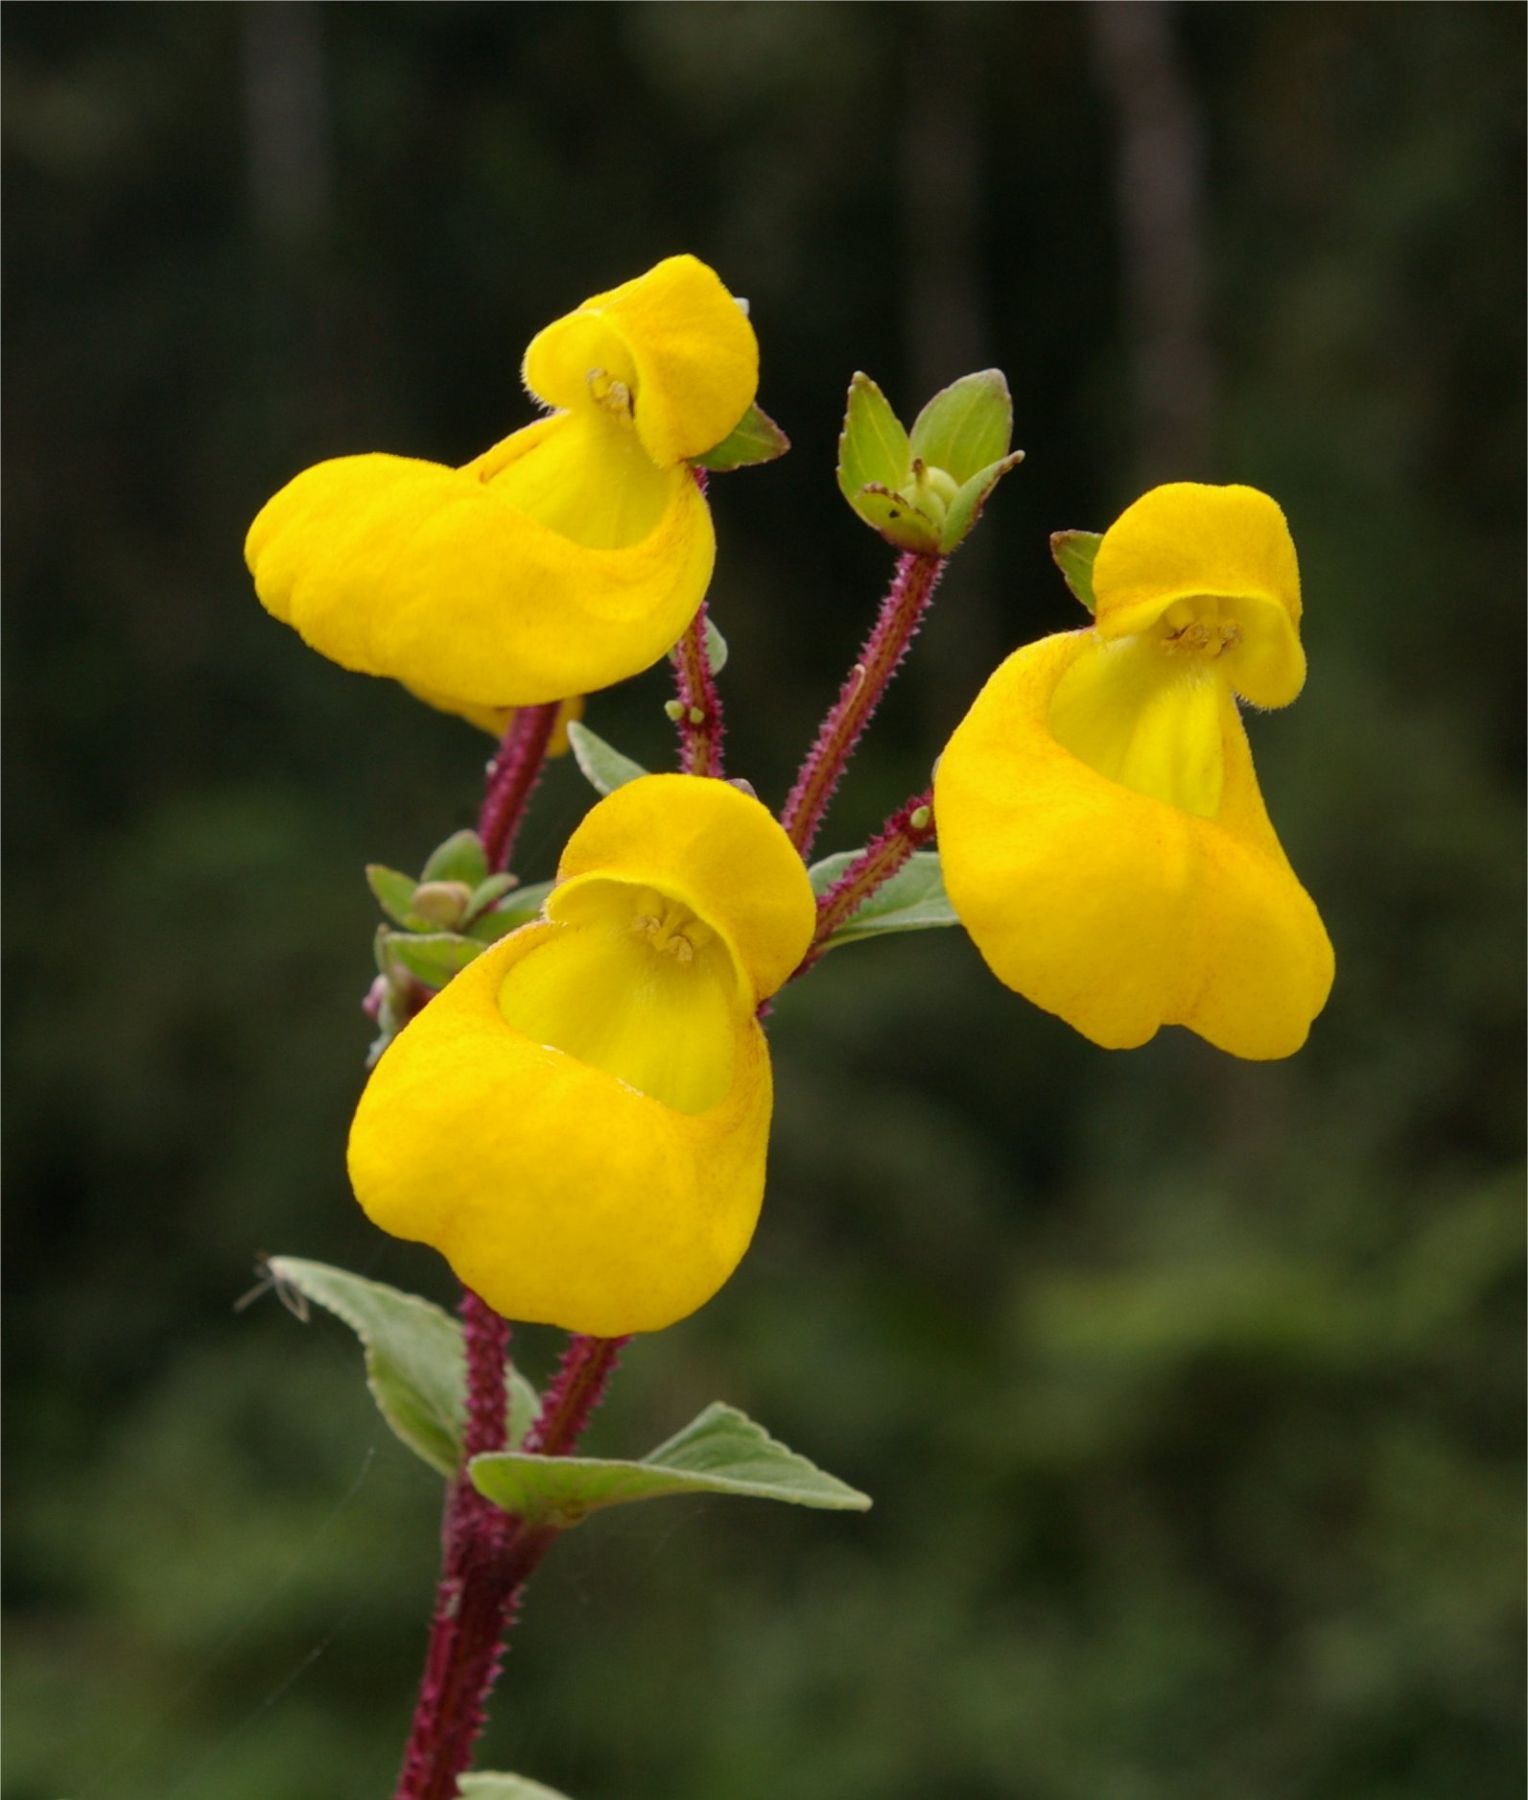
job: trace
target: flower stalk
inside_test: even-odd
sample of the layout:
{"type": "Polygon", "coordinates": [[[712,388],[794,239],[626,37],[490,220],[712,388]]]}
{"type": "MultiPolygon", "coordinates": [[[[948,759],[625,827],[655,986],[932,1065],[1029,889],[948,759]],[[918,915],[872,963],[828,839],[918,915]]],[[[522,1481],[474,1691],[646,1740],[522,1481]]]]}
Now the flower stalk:
{"type": "Polygon", "coordinates": [[[490,872],[498,872],[507,868],[518,828],[543,768],[558,711],[557,702],[517,708],[489,768],[478,828],[490,872]]]}
{"type": "Polygon", "coordinates": [[[722,746],[724,727],[722,708],[706,648],[707,605],[703,603],[676,647],[676,700],[672,709],[680,741],[680,766],[684,773],[700,776],[721,777],[723,773],[722,746]]]}
{"type": "Polygon", "coordinates": [[[804,858],[810,852],[825,812],[859,741],[919,627],[948,559],[935,553],[903,553],[873,629],[800,770],[781,815],[782,825],[804,858]]]}
{"type": "Polygon", "coordinates": [[[933,841],[936,831],[930,791],[906,801],[888,820],[883,829],[818,901],[817,923],[811,945],[791,978],[797,979],[821,958],[833,933],[858,911],[865,902],[903,867],[916,851],[933,841]]]}

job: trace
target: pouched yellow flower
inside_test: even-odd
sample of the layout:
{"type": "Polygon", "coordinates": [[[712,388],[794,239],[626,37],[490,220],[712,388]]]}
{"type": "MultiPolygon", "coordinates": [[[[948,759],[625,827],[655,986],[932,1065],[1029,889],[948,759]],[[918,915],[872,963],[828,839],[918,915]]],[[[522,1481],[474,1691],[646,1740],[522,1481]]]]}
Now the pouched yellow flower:
{"type": "Polygon", "coordinates": [[[1286,1056],[1301,1047],[1332,986],[1334,955],[1317,910],[1291,869],[1265,812],[1236,698],[1271,708],[1293,701],[1304,681],[1297,558],[1282,512],[1269,497],[1248,487],[1179,483],[1155,489],[1131,506],[1102,538],[1093,569],[1097,621],[1092,629],[1049,637],[1014,653],[993,675],[949,743],[935,776],[935,812],[946,885],[953,906],[995,975],[1105,1048],[1137,1047],[1165,1024],[1183,1024],[1224,1050],[1253,1060],[1286,1056]]]}
{"type": "Polygon", "coordinates": [[[386,1049],[361,1098],[349,1141],[349,1174],[363,1209],[384,1231],[440,1249],[461,1280],[507,1317],[605,1336],[660,1329],[696,1310],[725,1282],[748,1247],[762,1199],[772,1088],[768,1049],[754,1013],[800,963],[815,929],[815,900],[799,854],[760,802],[718,779],[658,774],[624,785],[595,806],[569,839],[543,919],[507,937],[457,975],[386,1049]]]}
{"type": "Polygon", "coordinates": [[[462,709],[542,704],[605,687],[653,664],[679,639],[705,595],[716,547],[709,512],[687,463],[722,440],[752,404],[758,373],[758,347],[748,319],[712,270],[691,256],[678,256],[583,305],[538,333],[525,354],[523,376],[531,393],[557,411],[507,438],[461,469],[382,453],[322,462],[299,475],[264,506],[247,535],[246,556],[262,604],[323,654],[351,670],[398,679],[462,709]]]}

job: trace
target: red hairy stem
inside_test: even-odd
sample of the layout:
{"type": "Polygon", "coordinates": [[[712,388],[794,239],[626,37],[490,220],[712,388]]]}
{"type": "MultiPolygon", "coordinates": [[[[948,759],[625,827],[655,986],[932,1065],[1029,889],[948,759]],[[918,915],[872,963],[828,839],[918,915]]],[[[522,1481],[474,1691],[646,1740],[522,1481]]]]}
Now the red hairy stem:
{"type": "Polygon", "coordinates": [[[724,723],[721,703],[706,650],[706,629],[707,607],[704,601],[676,648],[676,698],[673,708],[680,741],[681,769],[686,774],[720,777],[723,771],[722,750],[724,723]]]}
{"type": "Polygon", "coordinates": [[[570,1339],[550,1388],[546,1391],[535,1423],[527,1433],[522,1450],[542,1456],[566,1456],[577,1444],[604,1396],[630,1337],[590,1337],[580,1333],[570,1339]]]}
{"type": "Polygon", "coordinates": [[[888,819],[883,829],[818,901],[817,924],[810,947],[790,979],[801,976],[821,957],[833,932],[854,915],[867,899],[895,875],[918,850],[933,840],[936,831],[930,791],[908,801],[888,819]]]}
{"type": "Polygon", "coordinates": [[[780,818],[785,830],[804,857],[810,852],[823,816],[856,747],[919,626],[939,580],[946,559],[937,555],[905,553],[899,559],[893,582],[881,606],[876,623],[799,772],[780,818]]]}
{"type": "Polygon", "coordinates": [[[629,1336],[607,1339],[580,1334],[572,1336],[554,1379],[543,1398],[541,1409],[522,1446],[525,1452],[559,1456],[571,1452],[602,1400],[629,1336]]]}
{"type": "Polygon", "coordinates": [[[558,712],[557,702],[517,708],[489,768],[478,827],[490,873],[507,868],[516,833],[542,770],[558,712]]]}
{"type": "Polygon", "coordinates": [[[445,1564],[437,1595],[418,1707],[394,1800],[453,1800],[485,1721],[485,1703],[501,1667],[505,1634],[517,1608],[519,1592],[558,1534],[553,1529],[520,1526],[480,1497],[464,1474],[453,1482],[447,1502],[445,1564]]]}

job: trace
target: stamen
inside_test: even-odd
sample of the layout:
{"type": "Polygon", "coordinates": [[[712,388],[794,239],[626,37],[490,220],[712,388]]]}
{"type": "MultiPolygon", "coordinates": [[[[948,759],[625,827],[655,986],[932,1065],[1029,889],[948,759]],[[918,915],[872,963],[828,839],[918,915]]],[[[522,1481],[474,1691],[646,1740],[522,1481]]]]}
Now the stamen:
{"type": "Polygon", "coordinates": [[[643,896],[647,907],[634,915],[631,928],[633,933],[646,939],[654,950],[661,954],[672,955],[681,966],[690,965],[696,953],[713,935],[710,929],[685,908],[658,895],[643,896]],[[650,910],[655,899],[658,910],[650,910]]]}
{"type": "Polygon", "coordinates": [[[1241,641],[1242,627],[1236,619],[1220,617],[1220,603],[1214,596],[1206,596],[1196,600],[1182,599],[1174,602],[1161,614],[1162,641],[1169,654],[1182,654],[1214,660],[1241,641]]]}
{"type": "Polygon", "coordinates": [[[603,368],[593,368],[587,371],[586,380],[592,397],[596,404],[618,417],[629,420],[632,416],[633,406],[632,390],[627,383],[612,376],[603,368]]]}

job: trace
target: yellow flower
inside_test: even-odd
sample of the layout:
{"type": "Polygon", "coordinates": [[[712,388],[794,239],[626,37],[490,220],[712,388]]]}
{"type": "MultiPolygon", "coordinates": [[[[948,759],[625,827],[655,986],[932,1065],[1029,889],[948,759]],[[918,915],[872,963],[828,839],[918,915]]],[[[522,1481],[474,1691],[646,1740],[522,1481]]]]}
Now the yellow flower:
{"type": "Polygon", "coordinates": [[[556,411],[504,440],[461,469],[382,453],[344,457],[306,469],[265,505],[247,534],[246,557],[262,604],[323,654],[350,669],[399,679],[461,708],[498,708],[559,700],[609,685],[651,665],[677,641],[703,599],[715,557],[710,514],[685,460],[711,449],[738,423],[755,396],[758,360],[753,328],[714,272],[691,256],[680,256],[583,305],[536,335],[522,368],[527,388],[556,411]]]}
{"type": "Polygon", "coordinates": [[[384,1230],[440,1249],[462,1281],[506,1316],[607,1337],[662,1328],[700,1307],[732,1273],[751,1239],[762,1196],[772,1093],[769,1053],[754,1013],[801,961],[815,928],[815,902],[801,859],[765,807],[724,781],[660,774],[624,785],[595,806],[569,840],[543,917],[480,956],[423,1009],[384,1053],[361,1098],[348,1145],[351,1180],[363,1209],[384,1230]]]}
{"type": "Polygon", "coordinates": [[[1106,1048],[1136,1047],[1164,1024],[1183,1024],[1230,1053],[1257,1060],[1285,1056],[1300,1048],[1333,983],[1334,954],[1318,913],[1287,862],[1264,808],[1235,696],[1267,708],[1289,703],[1303,685],[1298,565],[1283,513],[1271,499],[1251,488],[1178,483],[1155,489],[1126,510],[1100,542],[1092,575],[1098,611],[1093,629],[1049,637],[1015,653],[995,673],[952,738],[936,773],[935,810],[947,890],[956,911],[997,978],[1106,1048]]]}

